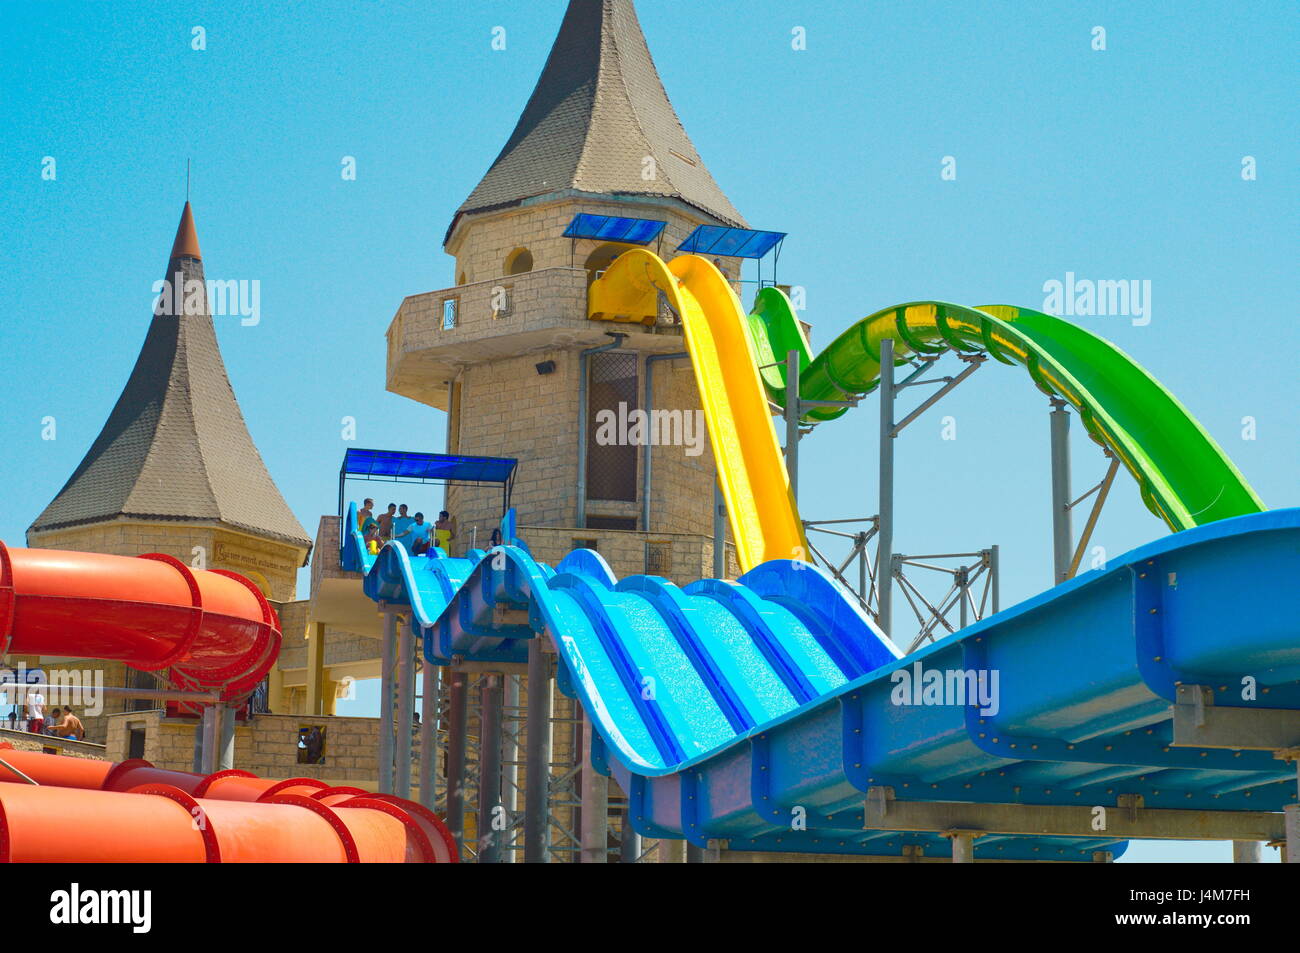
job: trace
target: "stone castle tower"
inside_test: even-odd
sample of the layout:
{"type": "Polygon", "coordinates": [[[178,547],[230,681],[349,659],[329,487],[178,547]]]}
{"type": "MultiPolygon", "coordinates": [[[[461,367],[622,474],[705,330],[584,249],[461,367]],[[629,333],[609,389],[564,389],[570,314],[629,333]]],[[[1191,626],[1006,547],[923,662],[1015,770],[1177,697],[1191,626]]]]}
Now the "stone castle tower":
{"type": "MultiPolygon", "coordinates": [[[[630,0],[571,0],[544,69],[514,131],[487,173],[454,215],[446,233],[445,250],[455,258],[455,286],[406,298],[388,329],[388,389],[449,413],[448,452],[519,458],[514,498],[523,535],[539,558],[554,561],[577,545],[596,546],[619,574],[648,571],[682,580],[712,574],[714,462],[701,421],[698,445],[628,446],[597,440],[596,419],[601,410],[636,409],[693,412],[701,406],[680,325],[669,312],[653,327],[588,320],[587,288],[597,274],[631,245],[562,236],[576,213],[660,220],[667,223],[655,249],[666,258],[697,225],[746,226],[743,219],[710,175],[667,98],[630,0]]],[[[501,514],[498,490],[451,486],[446,501],[460,527],[459,547],[485,543],[501,514]]],[[[722,258],[715,262],[732,279],[739,279],[739,260],[722,258]]]]}
{"type": "MultiPolygon", "coordinates": [[[[204,285],[203,264],[190,204],[186,201],[164,278],[176,293],[161,296],[135,366],[104,427],[71,477],[27,531],[28,546],[127,555],[162,552],[200,568],[232,570],[251,578],[280,611],[285,632],[304,623],[303,611],[286,605],[296,598],[296,571],[305,564],[312,544],[279,492],[249,434],[222,360],[204,285]]],[[[149,687],[151,677],[117,664],[104,666],[108,686],[149,687]]],[[[103,718],[86,719],[88,738],[102,742],[103,718]]],[[[106,715],[124,709],[121,698],[106,701],[106,715]]]]}

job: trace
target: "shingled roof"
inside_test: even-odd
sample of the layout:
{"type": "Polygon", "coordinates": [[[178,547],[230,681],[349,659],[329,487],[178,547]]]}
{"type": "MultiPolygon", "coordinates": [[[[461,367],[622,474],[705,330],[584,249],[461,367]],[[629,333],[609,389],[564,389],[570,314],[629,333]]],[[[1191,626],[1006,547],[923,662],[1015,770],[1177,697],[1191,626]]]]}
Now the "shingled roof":
{"type": "Polygon", "coordinates": [[[462,214],[517,205],[528,198],[572,189],[589,193],[663,196],[679,199],[726,225],[745,226],[744,219],[718,187],[686,133],[667,96],[641,31],[632,0],[571,0],[541,76],[512,135],[484,178],[456,212],[447,233],[448,240],[462,214]],[[643,179],[646,156],[654,159],[656,177],[643,179]]]}
{"type": "MultiPolygon", "coordinates": [[[[247,429],[223,364],[205,292],[195,314],[179,314],[166,295],[161,298],[133,371],[103,429],[64,487],[29,528],[29,534],[125,518],[175,521],[220,522],[258,536],[310,548],[310,540],[274,484],[247,429]]],[[[205,280],[191,206],[185,203],[165,278],[173,284],[205,280]]]]}

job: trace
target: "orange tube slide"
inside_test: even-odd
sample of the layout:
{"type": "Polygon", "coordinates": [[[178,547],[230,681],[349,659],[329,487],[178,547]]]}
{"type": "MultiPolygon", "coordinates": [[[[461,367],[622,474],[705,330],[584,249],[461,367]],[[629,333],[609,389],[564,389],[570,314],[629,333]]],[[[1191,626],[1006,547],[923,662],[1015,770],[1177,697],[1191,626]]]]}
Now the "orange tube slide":
{"type": "Polygon", "coordinates": [[[55,550],[9,549],[0,541],[0,652],[80,657],[121,661],[141,670],[164,671],[177,688],[220,691],[227,701],[246,695],[269,670],[278,654],[281,638],[279,621],[258,588],[244,577],[220,570],[193,570],[175,557],[159,554],[129,557],[55,550]]]}
{"type": "Polygon", "coordinates": [[[156,768],[146,761],[132,760],[115,764],[0,747],[0,759],[39,783],[32,785],[0,766],[0,787],[0,862],[138,862],[455,863],[460,861],[453,837],[439,818],[422,805],[391,796],[370,794],[357,788],[329,787],[317,779],[264,780],[242,771],[224,771],[208,776],[156,768]]]}

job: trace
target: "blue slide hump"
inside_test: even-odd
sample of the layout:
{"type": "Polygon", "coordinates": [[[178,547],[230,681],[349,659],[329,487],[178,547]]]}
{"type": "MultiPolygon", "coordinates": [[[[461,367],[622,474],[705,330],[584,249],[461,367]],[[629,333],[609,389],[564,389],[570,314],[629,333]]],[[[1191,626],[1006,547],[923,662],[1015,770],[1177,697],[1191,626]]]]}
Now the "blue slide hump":
{"type": "MultiPolygon", "coordinates": [[[[365,592],[376,600],[407,606],[427,659],[524,662],[530,639],[544,633],[562,661],[560,683],[580,699],[595,729],[592,764],[614,775],[629,798],[629,818],[647,836],[726,841],[735,849],[897,854],[903,843],[943,853],[940,837],[863,828],[867,792],[888,790],[897,798],[986,803],[1115,804],[1114,791],[1141,794],[1149,807],[1277,811],[1294,793],[1294,774],[1267,752],[1206,751],[1172,746],[1170,714],[1179,684],[1235,685],[1248,676],[1267,689],[1267,707],[1300,708],[1300,634],[1288,601],[1300,563],[1300,511],[1292,508],[1221,521],[1161,539],[903,658],[831,577],[808,564],[773,560],[732,582],[708,578],[682,588],[654,575],[616,579],[599,553],[575,550],[552,569],[509,545],[461,559],[410,557],[399,547],[384,548],[365,580],[365,592]],[[900,686],[931,672],[998,678],[995,703],[931,701],[916,689],[900,701],[900,686]]],[[[1122,851],[1124,843],[1103,837],[1013,838],[988,835],[976,841],[977,858],[1089,860],[1094,850],[1122,851]]]]}

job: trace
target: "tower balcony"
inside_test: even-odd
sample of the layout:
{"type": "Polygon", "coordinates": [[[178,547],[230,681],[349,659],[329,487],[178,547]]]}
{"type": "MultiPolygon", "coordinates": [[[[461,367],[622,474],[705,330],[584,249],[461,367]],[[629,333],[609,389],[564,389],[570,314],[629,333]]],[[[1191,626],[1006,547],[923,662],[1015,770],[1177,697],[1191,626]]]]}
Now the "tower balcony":
{"type": "Polygon", "coordinates": [[[579,267],[554,267],[407,296],[403,301],[387,330],[387,389],[438,409],[447,410],[447,384],[462,367],[553,349],[585,348],[608,343],[606,332],[615,331],[628,335],[627,347],[653,352],[672,352],[684,349],[680,327],[666,322],[654,327],[587,319],[588,271],[579,267]]]}

